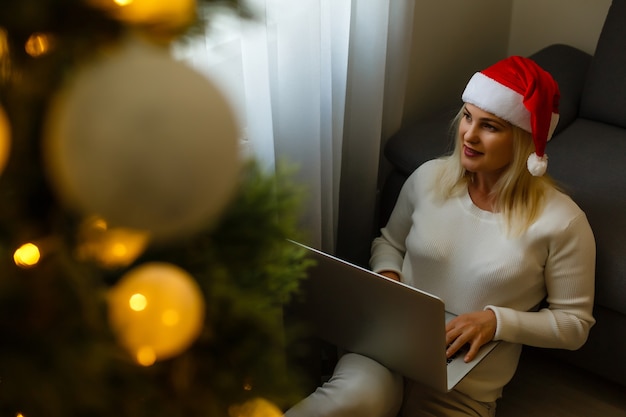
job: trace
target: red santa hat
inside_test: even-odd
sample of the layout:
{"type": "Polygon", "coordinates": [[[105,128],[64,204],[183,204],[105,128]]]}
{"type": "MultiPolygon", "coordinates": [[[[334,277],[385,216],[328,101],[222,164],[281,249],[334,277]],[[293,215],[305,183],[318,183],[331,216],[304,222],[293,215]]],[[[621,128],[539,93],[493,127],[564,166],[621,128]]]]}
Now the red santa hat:
{"type": "Polygon", "coordinates": [[[472,104],[509,122],[531,133],[533,137],[535,152],[529,156],[527,164],[530,173],[535,176],[540,176],[544,174],[547,168],[547,156],[545,152],[546,144],[550,139],[559,120],[558,107],[560,96],[558,85],[549,73],[544,70],[531,59],[518,56],[511,56],[472,76],[462,95],[463,102],[472,104]]]}

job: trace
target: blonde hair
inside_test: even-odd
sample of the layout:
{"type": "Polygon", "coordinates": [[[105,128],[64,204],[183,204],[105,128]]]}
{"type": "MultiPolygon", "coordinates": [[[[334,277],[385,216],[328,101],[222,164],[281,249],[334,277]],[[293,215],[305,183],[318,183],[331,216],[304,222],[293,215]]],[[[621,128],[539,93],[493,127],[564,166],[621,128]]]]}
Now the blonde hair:
{"type": "MultiPolygon", "coordinates": [[[[536,177],[531,175],[527,168],[527,158],[534,150],[534,144],[530,133],[512,124],[514,154],[513,160],[503,173],[490,193],[494,198],[494,211],[501,213],[505,222],[506,231],[510,235],[518,236],[524,233],[535,221],[543,209],[546,192],[552,188],[556,188],[554,181],[547,175],[536,177]]],[[[442,158],[445,162],[439,171],[434,192],[440,198],[445,199],[464,193],[473,176],[461,164],[462,141],[459,134],[459,126],[463,113],[464,106],[452,121],[451,130],[454,140],[454,149],[450,155],[442,158]]]]}

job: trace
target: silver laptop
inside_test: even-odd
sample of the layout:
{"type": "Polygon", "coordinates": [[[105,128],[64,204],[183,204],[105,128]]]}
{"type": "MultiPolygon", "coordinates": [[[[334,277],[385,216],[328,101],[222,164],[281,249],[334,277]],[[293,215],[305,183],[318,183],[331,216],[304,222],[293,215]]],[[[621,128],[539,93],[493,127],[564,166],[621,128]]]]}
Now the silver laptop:
{"type": "Polygon", "coordinates": [[[483,346],[475,359],[468,363],[464,363],[464,351],[459,352],[454,358],[446,359],[445,322],[455,316],[445,311],[444,303],[440,298],[375,273],[299,243],[293,242],[305,248],[317,264],[308,270],[308,277],[302,283],[303,296],[297,307],[298,314],[310,325],[315,336],[348,351],[358,353],[369,357],[409,378],[444,392],[453,389],[469,371],[494,349],[498,342],[491,342],[483,346]]]}

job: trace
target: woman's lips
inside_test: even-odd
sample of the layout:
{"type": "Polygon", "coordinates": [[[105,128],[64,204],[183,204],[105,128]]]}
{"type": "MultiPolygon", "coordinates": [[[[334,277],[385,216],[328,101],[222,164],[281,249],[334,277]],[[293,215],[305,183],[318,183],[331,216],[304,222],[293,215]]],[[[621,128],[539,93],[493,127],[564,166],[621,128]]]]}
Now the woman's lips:
{"type": "Polygon", "coordinates": [[[468,157],[474,157],[482,155],[482,153],[475,150],[464,145],[464,155],[468,157]]]}

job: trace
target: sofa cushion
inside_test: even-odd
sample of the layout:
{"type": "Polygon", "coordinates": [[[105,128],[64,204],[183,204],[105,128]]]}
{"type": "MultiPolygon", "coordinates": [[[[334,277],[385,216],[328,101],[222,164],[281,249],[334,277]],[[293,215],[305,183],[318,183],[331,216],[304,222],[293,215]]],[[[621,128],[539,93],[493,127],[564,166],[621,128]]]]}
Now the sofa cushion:
{"type": "Polygon", "coordinates": [[[454,137],[451,130],[453,120],[463,103],[459,100],[459,105],[441,112],[428,120],[418,121],[407,127],[401,129],[389,138],[385,145],[384,153],[389,162],[403,175],[408,176],[423,163],[452,151],[454,142],[454,137]]]}
{"type": "MultiPolygon", "coordinates": [[[[621,359],[624,351],[626,351],[626,338],[620,336],[626,333],[626,315],[614,311],[600,306],[596,305],[593,313],[597,323],[591,328],[588,340],[583,347],[575,351],[555,349],[545,349],[544,351],[577,366],[598,374],[610,380],[626,386],[626,361],[621,359]]],[[[624,412],[611,413],[609,410],[588,415],[601,416],[625,416],[624,412]]]]}
{"type": "Polygon", "coordinates": [[[621,126],[626,128],[626,0],[613,0],[603,27],[589,71],[588,77],[583,92],[580,110],[581,117],[621,126]]]}
{"type": "Polygon", "coordinates": [[[578,119],[548,145],[547,152],[549,156],[548,172],[577,203],[586,213],[596,239],[597,248],[596,303],[626,315],[626,304],[623,299],[626,292],[626,226],[626,176],[624,172],[626,165],[626,130],[610,125],[584,119],[578,119]]]}

